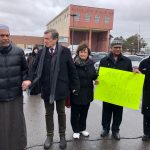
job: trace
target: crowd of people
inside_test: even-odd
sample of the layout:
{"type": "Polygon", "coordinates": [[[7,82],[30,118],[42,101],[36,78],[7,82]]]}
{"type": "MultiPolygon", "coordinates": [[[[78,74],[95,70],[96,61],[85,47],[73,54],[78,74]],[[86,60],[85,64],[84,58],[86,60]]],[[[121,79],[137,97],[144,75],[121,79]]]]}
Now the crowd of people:
{"type": "MultiPolygon", "coordinates": [[[[0,128],[0,149],[7,150],[22,150],[26,148],[27,143],[26,128],[23,110],[23,90],[30,89],[30,95],[35,95],[41,93],[41,97],[44,101],[46,128],[47,136],[44,145],[44,149],[49,149],[53,143],[54,129],[54,105],[56,105],[56,109],[58,116],[58,122],[60,141],[59,149],[64,149],[67,147],[66,136],[66,125],[65,102],[67,97],[70,96],[71,108],[71,119],[70,119],[73,132],[73,139],[79,139],[81,135],[88,137],[90,133],[86,129],[86,123],[88,112],[90,105],[93,100],[94,90],[94,84],[102,84],[97,81],[98,75],[94,67],[94,62],[89,58],[91,51],[87,45],[83,43],[78,46],[74,60],[72,58],[70,50],[58,43],[59,33],[54,29],[49,29],[44,32],[44,48],[40,50],[36,47],[33,48],[33,51],[26,60],[22,49],[11,43],[10,36],[9,27],[0,23],[0,125],[4,128],[0,128]]],[[[115,38],[111,44],[111,49],[109,55],[103,58],[100,62],[99,68],[102,67],[112,68],[116,69],[145,74],[145,78],[143,90],[143,101],[142,105],[143,123],[143,134],[142,140],[146,141],[150,139],[150,77],[150,58],[143,60],[140,64],[139,69],[133,70],[132,67],[131,60],[122,54],[122,42],[119,38],[115,38]]],[[[108,103],[103,102],[102,115],[102,128],[101,137],[107,137],[111,128],[113,138],[120,141],[119,128],[122,121],[123,107],[108,103]]]]}

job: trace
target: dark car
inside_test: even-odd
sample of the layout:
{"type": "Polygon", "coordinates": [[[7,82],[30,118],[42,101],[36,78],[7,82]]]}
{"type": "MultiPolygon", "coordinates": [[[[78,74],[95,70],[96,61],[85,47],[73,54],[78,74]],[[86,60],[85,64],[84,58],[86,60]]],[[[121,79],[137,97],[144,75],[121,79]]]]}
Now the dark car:
{"type": "Polygon", "coordinates": [[[105,52],[92,52],[91,54],[91,58],[94,62],[95,63],[99,61],[109,53],[105,52]]]}
{"type": "Polygon", "coordinates": [[[124,55],[127,57],[131,60],[132,64],[133,69],[134,68],[138,68],[140,63],[143,58],[143,57],[135,55],[124,55]]]}

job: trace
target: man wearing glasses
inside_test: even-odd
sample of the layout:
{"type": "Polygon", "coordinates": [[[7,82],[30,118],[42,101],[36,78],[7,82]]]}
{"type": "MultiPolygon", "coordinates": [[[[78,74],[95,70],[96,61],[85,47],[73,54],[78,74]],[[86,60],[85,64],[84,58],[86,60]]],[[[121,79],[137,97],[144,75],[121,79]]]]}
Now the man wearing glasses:
{"type": "MultiPolygon", "coordinates": [[[[112,132],[112,136],[117,140],[120,140],[119,129],[120,123],[121,125],[123,111],[123,107],[108,103],[104,102],[103,103],[102,120],[103,131],[101,133],[101,137],[105,137],[109,134],[110,126],[112,115],[113,115],[112,125],[111,128],[112,132]]],[[[122,55],[122,44],[123,44],[121,39],[117,38],[116,38],[112,41],[111,46],[111,50],[108,56],[104,57],[100,62],[100,67],[104,67],[111,68],[128,71],[132,71],[132,67],[131,60],[128,58],[122,55]]]]}

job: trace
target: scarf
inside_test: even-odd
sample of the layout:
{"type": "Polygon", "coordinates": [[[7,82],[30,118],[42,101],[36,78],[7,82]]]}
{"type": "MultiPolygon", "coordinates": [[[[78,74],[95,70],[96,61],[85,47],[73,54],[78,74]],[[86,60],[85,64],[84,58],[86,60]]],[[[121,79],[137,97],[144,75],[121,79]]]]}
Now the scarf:
{"type": "Polygon", "coordinates": [[[54,102],[55,98],[56,85],[57,83],[58,75],[60,68],[60,58],[62,50],[62,48],[59,44],[58,46],[57,44],[55,54],[53,56],[51,62],[50,77],[50,93],[49,102],[52,104],[54,102]]]}
{"type": "Polygon", "coordinates": [[[76,65],[82,67],[82,66],[86,66],[90,61],[89,59],[83,60],[78,56],[76,56],[74,60],[75,64],[76,65]]]}

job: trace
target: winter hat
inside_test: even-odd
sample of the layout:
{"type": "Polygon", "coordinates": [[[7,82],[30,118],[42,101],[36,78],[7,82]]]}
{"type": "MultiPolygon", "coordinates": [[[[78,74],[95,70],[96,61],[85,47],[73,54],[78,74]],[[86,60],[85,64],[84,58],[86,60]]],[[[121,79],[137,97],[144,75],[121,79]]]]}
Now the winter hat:
{"type": "Polygon", "coordinates": [[[9,30],[9,27],[7,25],[1,24],[0,25],[0,29],[4,29],[9,30]]]}
{"type": "Polygon", "coordinates": [[[114,39],[111,44],[111,47],[115,45],[123,45],[123,43],[122,39],[121,39],[117,37],[117,38],[114,39]]]}

